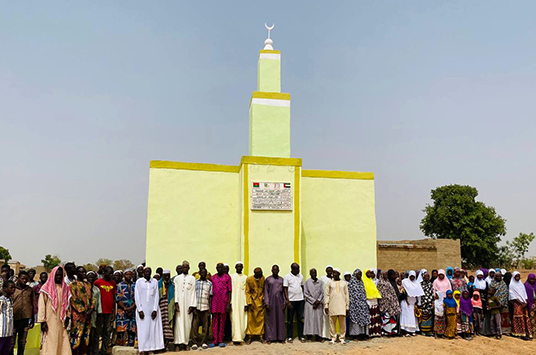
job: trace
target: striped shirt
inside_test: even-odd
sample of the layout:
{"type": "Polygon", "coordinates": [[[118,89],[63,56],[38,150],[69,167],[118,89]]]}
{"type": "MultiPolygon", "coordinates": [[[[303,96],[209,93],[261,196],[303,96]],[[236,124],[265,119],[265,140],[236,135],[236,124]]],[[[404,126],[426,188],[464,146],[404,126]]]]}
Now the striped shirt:
{"type": "Polygon", "coordinates": [[[0,299],[0,338],[13,336],[13,304],[11,299],[1,294],[0,299]]]}
{"type": "Polygon", "coordinates": [[[196,295],[197,303],[196,307],[198,311],[204,311],[209,310],[209,297],[213,295],[212,288],[212,282],[207,280],[206,281],[198,280],[196,282],[196,295]]]}

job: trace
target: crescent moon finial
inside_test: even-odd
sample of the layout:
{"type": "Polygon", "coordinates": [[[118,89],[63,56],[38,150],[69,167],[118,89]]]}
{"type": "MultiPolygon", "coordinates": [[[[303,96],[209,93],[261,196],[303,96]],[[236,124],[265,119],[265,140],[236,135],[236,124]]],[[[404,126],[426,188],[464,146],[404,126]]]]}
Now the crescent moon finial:
{"type": "Polygon", "coordinates": [[[274,29],[273,28],[275,27],[275,24],[272,24],[272,26],[268,26],[265,22],[265,27],[268,31],[268,38],[270,38],[270,31],[274,29]]]}

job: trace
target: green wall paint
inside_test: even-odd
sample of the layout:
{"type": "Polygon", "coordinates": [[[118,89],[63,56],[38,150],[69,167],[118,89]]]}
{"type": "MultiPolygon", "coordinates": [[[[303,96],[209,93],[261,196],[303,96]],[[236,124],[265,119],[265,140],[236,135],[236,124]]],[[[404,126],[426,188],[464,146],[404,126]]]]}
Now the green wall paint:
{"type": "Polygon", "coordinates": [[[250,108],[250,156],[281,157],[290,157],[290,107],[278,106],[272,106],[257,104],[252,104],[250,108]]]}
{"type": "Polygon", "coordinates": [[[257,91],[266,92],[281,92],[281,78],[280,59],[259,59],[258,64],[258,76],[257,91]]]}

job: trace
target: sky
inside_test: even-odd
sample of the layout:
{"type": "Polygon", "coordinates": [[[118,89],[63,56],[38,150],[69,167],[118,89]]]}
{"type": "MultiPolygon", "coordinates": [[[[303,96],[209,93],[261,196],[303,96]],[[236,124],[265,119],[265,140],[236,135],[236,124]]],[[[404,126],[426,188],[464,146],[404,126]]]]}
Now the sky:
{"type": "MultiPolygon", "coordinates": [[[[291,124],[292,156],[303,158],[303,168],[375,172],[377,240],[422,239],[419,224],[433,188],[447,184],[468,184],[480,190],[478,200],[492,206],[507,220],[507,241],[521,233],[536,232],[536,141],[536,49],[535,2],[401,1],[349,1],[330,2],[290,1],[183,1],[1,2],[0,23],[0,245],[9,249],[13,258],[29,266],[38,265],[45,254],[58,254],[63,261],[94,262],[99,258],[129,259],[136,263],[144,260],[149,170],[150,159],[237,165],[242,155],[248,155],[248,102],[256,86],[257,57],[266,37],[265,23],[276,23],[272,35],[274,48],[282,51],[282,91],[292,93],[291,124]]],[[[529,254],[536,255],[536,243],[532,244],[529,254]]]]}

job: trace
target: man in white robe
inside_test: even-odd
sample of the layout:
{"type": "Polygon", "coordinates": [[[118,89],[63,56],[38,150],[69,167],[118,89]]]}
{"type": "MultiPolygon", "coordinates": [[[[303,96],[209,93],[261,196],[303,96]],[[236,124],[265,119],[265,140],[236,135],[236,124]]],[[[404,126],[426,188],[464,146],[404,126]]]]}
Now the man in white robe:
{"type": "Polygon", "coordinates": [[[197,302],[196,297],[196,280],[194,276],[188,274],[190,267],[188,260],[182,263],[182,273],[174,278],[175,294],[175,325],[174,332],[175,350],[186,350],[189,343],[194,310],[197,302]]]}
{"type": "Polygon", "coordinates": [[[245,331],[247,326],[246,309],[246,297],[245,290],[247,277],[242,273],[243,269],[243,263],[240,261],[235,264],[236,273],[231,274],[232,285],[231,304],[232,341],[235,343],[243,343],[245,336],[245,331]]]}
{"type": "MultiPolygon", "coordinates": [[[[323,293],[325,296],[329,283],[331,283],[333,276],[333,268],[330,264],[326,268],[326,275],[322,276],[320,279],[323,284],[323,293]]],[[[328,314],[324,313],[324,323],[322,329],[322,338],[325,339],[331,339],[330,330],[330,319],[328,314]]]]}
{"type": "Polygon", "coordinates": [[[143,278],[138,279],[135,286],[136,322],[138,342],[138,346],[140,353],[144,352],[150,354],[158,350],[164,349],[163,330],[159,304],[159,297],[158,284],[157,280],[151,277],[152,271],[150,267],[145,267],[143,271],[143,278]]]}

